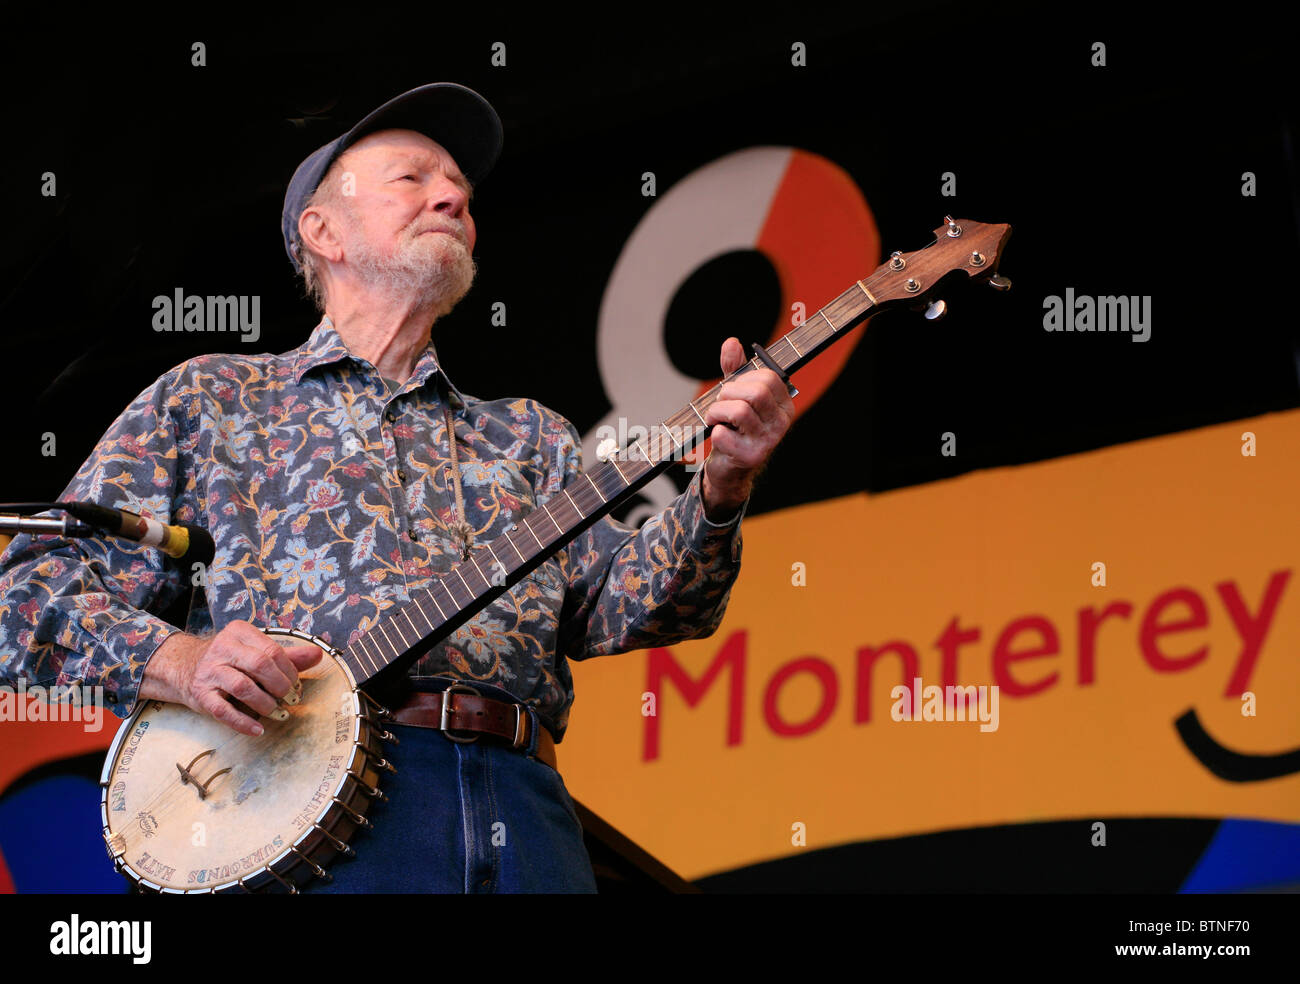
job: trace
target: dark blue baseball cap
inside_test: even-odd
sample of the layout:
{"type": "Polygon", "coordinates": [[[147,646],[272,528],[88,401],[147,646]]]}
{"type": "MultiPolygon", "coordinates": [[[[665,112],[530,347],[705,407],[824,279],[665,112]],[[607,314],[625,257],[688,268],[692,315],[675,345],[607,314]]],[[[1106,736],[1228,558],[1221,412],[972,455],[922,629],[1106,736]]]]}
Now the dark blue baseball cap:
{"type": "Polygon", "coordinates": [[[301,264],[293,248],[299,217],[334,161],[351,146],[369,134],[386,129],[409,129],[426,135],[447,149],[470,182],[476,185],[490,170],[499,156],[503,141],[503,128],[497,113],[482,95],[456,83],[432,83],[405,92],[370,113],[346,133],[315,151],[298,166],[288,186],[282,214],[282,231],[286,251],[296,271],[301,272],[301,264]]]}

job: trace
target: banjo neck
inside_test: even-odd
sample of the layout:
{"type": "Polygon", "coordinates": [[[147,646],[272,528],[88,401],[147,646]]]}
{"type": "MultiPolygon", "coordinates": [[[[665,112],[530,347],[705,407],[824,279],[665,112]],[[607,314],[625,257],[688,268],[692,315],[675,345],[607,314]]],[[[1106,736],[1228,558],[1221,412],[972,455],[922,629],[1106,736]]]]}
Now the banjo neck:
{"type": "Polygon", "coordinates": [[[604,516],[614,510],[706,438],[705,413],[719,397],[723,383],[751,370],[770,367],[785,380],[869,316],[891,306],[923,306],[947,276],[961,270],[972,279],[993,278],[993,284],[1003,289],[1010,283],[994,276],[1010,226],[946,219],[929,245],[912,253],[895,253],[868,278],[858,281],[765,350],[754,345],[754,357],[650,431],[650,436],[617,451],[511,525],[506,532],[413,595],[410,601],[387,614],[340,653],[356,681],[368,690],[392,685],[424,654],[604,516]]]}

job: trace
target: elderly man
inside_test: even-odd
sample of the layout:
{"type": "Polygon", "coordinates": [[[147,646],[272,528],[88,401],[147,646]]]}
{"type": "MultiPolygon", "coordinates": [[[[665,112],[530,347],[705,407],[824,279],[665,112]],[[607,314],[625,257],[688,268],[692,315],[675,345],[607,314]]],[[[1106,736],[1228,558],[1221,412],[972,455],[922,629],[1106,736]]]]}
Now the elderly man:
{"type": "MultiPolygon", "coordinates": [[[[189,588],[189,573],[151,550],[102,539],[16,538],[0,566],[0,650],[4,680],[101,683],[115,712],[124,718],[141,699],[179,702],[253,736],[264,730],[250,712],[269,716],[321,653],[315,646],[273,643],[256,625],[290,626],[344,646],[530,512],[565,492],[581,471],[578,433],[563,417],[529,399],[478,399],[455,388],[439,362],[430,331],[469,290],[475,271],[471,192],[499,156],[502,129],[495,111],[473,90],[442,82],[412,90],[388,102],[300,164],[286,195],[282,226],[287,252],[324,316],[304,345],[283,355],[208,355],[189,360],[158,378],[113,424],[60,499],[98,502],[210,529],[218,550],[184,631],[149,613],[189,588]]],[[[595,884],[576,815],[554,760],[574,697],[568,661],[706,636],[720,623],[740,562],[740,520],[753,480],[794,418],[790,398],[776,374],[764,369],[730,380],[704,420],[714,426],[712,453],[685,493],[636,531],[606,516],[415,662],[408,672],[414,692],[395,715],[401,742],[390,755],[396,770],[370,816],[375,826],[352,839],[357,856],[331,865],[332,880],[313,891],[593,891],[595,884]],[[444,690],[455,683],[458,709],[523,708],[526,740],[459,718],[443,733],[437,716],[444,690]]],[[[720,352],[724,374],[744,363],[743,349],[733,337],[720,352]]],[[[490,347],[484,358],[509,357],[490,347]]]]}

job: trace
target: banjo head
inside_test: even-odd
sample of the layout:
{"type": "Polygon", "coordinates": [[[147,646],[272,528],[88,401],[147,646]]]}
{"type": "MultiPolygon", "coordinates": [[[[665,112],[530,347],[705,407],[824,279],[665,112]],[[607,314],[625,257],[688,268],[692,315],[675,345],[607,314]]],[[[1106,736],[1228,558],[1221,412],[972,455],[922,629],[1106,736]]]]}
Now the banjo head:
{"type": "Polygon", "coordinates": [[[164,892],[210,892],[292,883],[277,875],[335,855],[338,847],[364,820],[368,798],[358,793],[366,786],[376,793],[375,770],[366,759],[376,742],[370,714],[347,668],[326,642],[307,638],[326,652],[320,663],[300,673],[301,701],[285,708],[287,721],[258,718],[266,731],[259,737],[246,736],[181,704],[148,700],[121,726],[110,749],[100,781],[103,835],[114,863],[142,889],[164,892]]]}

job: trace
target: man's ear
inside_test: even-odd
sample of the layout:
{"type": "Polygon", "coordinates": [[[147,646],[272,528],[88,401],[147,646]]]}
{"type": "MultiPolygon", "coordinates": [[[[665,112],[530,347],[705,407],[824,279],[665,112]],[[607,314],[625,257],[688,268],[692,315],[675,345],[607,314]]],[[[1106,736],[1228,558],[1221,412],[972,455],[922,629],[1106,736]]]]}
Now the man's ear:
{"type": "Polygon", "coordinates": [[[338,233],[338,220],[320,205],[308,207],[301,215],[298,224],[298,230],[303,242],[303,249],[309,248],[332,262],[338,262],[342,257],[342,240],[338,233]]]}

